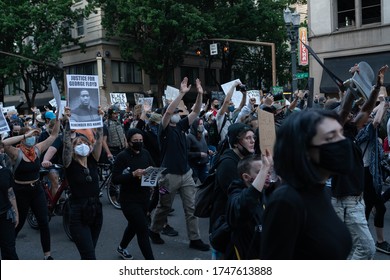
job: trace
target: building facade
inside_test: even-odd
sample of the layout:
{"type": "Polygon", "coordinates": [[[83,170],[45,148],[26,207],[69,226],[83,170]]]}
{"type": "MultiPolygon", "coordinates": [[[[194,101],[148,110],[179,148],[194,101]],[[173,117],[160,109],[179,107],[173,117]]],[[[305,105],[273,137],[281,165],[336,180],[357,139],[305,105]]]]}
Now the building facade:
{"type": "MultiPolygon", "coordinates": [[[[390,1],[386,0],[308,0],[308,22],[309,28],[308,33],[310,46],[316,53],[328,69],[338,77],[344,81],[350,78],[349,69],[356,63],[363,61],[369,63],[375,74],[384,64],[390,64],[390,1]]],[[[334,94],[339,92],[337,86],[314,58],[310,57],[310,76],[314,78],[314,93],[334,94]]],[[[390,84],[390,74],[386,74],[385,79],[386,86],[390,84]]]]}

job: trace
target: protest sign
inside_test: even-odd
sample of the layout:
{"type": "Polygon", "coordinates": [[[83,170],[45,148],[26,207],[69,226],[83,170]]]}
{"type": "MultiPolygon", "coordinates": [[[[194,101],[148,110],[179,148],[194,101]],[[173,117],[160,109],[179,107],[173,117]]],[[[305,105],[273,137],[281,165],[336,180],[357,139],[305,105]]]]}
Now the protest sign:
{"type": "Polygon", "coordinates": [[[274,118],[274,114],[268,112],[260,109],[258,109],[258,122],[259,128],[258,126],[259,134],[259,140],[261,153],[265,155],[265,150],[267,149],[273,156],[273,147],[276,140],[276,135],[274,118]]]}
{"type": "Polygon", "coordinates": [[[150,187],[155,187],[157,184],[159,177],[160,179],[161,173],[167,168],[161,167],[149,167],[145,170],[145,174],[142,176],[141,181],[141,186],[150,187]]]}
{"type": "Polygon", "coordinates": [[[110,93],[110,100],[112,105],[116,105],[119,106],[120,110],[126,110],[127,106],[127,100],[126,93],[110,93]]]}
{"type": "Polygon", "coordinates": [[[89,128],[102,127],[103,125],[102,117],[99,115],[98,108],[100,104],[100,96],[98,80],[98,75],[67,75],[68,104],[71,110],[70,123],[70,129],[84,129],[89,128]]]}

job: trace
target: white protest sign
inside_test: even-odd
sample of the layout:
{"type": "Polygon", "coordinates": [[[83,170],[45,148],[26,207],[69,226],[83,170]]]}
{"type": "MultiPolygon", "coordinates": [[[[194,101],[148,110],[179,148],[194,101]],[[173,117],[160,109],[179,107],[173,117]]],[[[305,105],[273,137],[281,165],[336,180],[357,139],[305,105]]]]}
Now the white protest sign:
{"type": "MultiPolygon", "coordinates": [[[[234,89],[234,93],[233,94],[232,99],[231,99],[234,104],[236,108],[240,105],[243,95],[241,92],[234,89]]],[[[235,82],[235,81],[239,81],[240,83],[242,82],[238,79],[231,81],[227,83],[221,85],[222,89],[226,95],[231,88],[235,82]]]]}
{"type": "Polygon", "coordinates": [[[10,129],[4,115],[2,106],[0,106],[0,133],[6,132],[10,131],[10,129]]]}
{"type": "Polygon", "coordinates": [[[135,104],[137,105],[140,104],[139,101],[140,98],[144,98],[144,94],[138,93],[134,93],[135,104]]]}
{"type": "Polygon", "coordinates": [[[53,77],[51,81],[51,84],[55,101],[56,101],[56,107],[59,113],[59,114],[57,115],[62,116],[64,112],[64,109],[61,105],[60,108],[57,107],[57,104],[61,104],[61,97],[59,89],[55,80],[54,77],[53,77]]]}
{"type": "Polygon", "coordinates": [[[176,98],[179,94],[179,89],[175,88],[171,86],[167,86],[166,91],[165,89],[164,94],[169,103],[175,99],[176,99],[176,98]]]}
{"type": "Polygon", "coordinates": [[[71,110],[70,123],[70,129],[85,129],[89,128],[102,127],[103,123],[101,115],[99,115],[98,107],[100,106],[100,102],[99,79],[97,75],[67,75],[67,90],[68,92],[67,97],[69,106],[71,110]]]}
{"type": "Polygon", "coordinates": [[[142,176],[141,181],[141,186],[150,187],[155,187],[157,184],[158,180],[161,175],[161,173],[167,168],[161,167],[149,167],[145,170],[145,174],[142,176]]]}
{"type": "Polygon", "coordinates": [[[258,90],[249,90],[251,91],[247,91],[247,104],[248,104],[250,99],[253,98],[257,99],[255,104],[260,104],[261,101],[260,96],[260,91],[258,90]]]}
{"type": "Polygon", "coordinates": [[[127,98],[126,93],[110,93],[110,98],[112,106],[113,105],[118,105],[121,111],[122,110],[126,110],[127,106],[127,98]]]}
{"type": "Polygon", "coordinates": [[[15,110],[16,112],[16,107],[14,106],[8,106],[6,107],[2,107],[2,112],[4,113],[8,113],[10,111],[14,111],[15,110]]]}

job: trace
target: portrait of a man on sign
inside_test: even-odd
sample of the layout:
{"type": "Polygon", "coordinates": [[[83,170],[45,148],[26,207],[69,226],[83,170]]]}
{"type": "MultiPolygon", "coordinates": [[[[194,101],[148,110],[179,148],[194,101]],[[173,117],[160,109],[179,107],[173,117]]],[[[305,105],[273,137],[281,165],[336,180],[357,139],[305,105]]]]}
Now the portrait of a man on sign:
{"type": "Polygon", "coordinates": [[[102,120],[98,113],[99,98],[97,89],[81,89],[73,88],[69,90],[69,104],[71,111],[71,120],[78,122],[89,122],[102,120]]]}

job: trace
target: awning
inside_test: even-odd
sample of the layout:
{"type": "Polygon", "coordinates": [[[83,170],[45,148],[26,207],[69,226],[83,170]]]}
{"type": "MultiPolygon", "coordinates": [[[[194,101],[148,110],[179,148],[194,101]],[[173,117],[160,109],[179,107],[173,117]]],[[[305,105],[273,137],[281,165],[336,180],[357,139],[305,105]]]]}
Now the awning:
{"type": "MultiPolygon", "coordinates": [[[[327,68],[339,78],[344,81],[351,77],[349,70],[354,64],[363,61],[367,62],[370,65],[374,72],[376,77],[379,69],[383,66],[390,63],[390,52],[382,52],[373,54],[350,56],[324,59],[324,63],[327,68]]],[[[338,93],[339,89],[335,83],[325,71],[323,71],[320,86],[320,93],[331,94],[338,93]]],[[[390,85],[390,77],[389,73],[385,73],[385,85],[390,85]]],[[[372,82],[375,83],[375,81],[372,82]]]]}

